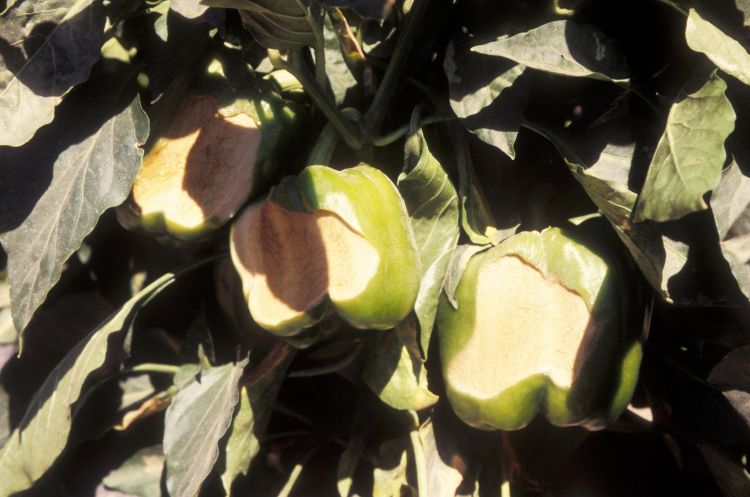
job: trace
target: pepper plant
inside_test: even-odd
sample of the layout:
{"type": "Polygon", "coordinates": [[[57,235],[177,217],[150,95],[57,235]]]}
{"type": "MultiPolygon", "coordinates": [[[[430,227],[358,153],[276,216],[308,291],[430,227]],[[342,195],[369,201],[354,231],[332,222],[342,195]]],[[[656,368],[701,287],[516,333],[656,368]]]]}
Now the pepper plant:
{"type": "Polygon", "coordinates": [[[0,12],[0,496],[371,496],[375,497],[750,495],[750,267],[750,3],[746,0],[172,0],[2,0],[0,12]]]}

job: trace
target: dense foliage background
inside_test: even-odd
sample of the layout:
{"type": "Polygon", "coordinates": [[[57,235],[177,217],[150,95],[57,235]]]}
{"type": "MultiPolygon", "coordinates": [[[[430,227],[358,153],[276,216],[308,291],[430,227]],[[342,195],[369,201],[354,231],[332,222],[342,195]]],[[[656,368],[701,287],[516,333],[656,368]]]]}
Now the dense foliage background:
{"type": "Polygon", "coordinates": [[[0,7],[0,257],[0,494],[72,496],[315,495],[515,495],[750,495],[747,452],[750,435],[750,209],[750,3],[745,0],[504,0],[273,0],[5,0],[0,7]],[[286,342],[260,329],[251,319],[228,254],[228,225],[195,244],[123,229],[113,208],[126,201],[143,157],[198,74],[214,59],[239,62],[244,72],[223,74],[237,86],[251,85],[293,104],[303,121],[274,165],[277,179],[317,162],[344,169],[365,160],[397,181],[424,249],[422,264],[436,269],[421,280],[428,295],[395,333],[364,332],[325,321],[303,340],[286,342]],[[541,419],[514,433],[474,430],[457,419],[446,401],[431,327],[442,283],[457,278],[467,245],[494,246],[515,232],[576,223],[596,215],[633,261],[653,294],[653,312],[639,383],[631,405],[616,424],[603,431],[553,427],[541,419]]]}

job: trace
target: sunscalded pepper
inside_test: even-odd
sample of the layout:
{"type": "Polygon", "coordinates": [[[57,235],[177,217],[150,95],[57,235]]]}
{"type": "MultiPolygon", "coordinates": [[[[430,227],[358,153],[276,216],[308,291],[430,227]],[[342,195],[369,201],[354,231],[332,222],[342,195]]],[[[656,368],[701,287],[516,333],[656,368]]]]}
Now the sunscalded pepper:
{"type": "Polygon", "coordinates": [[[397,325],[413,308],[420,282],[420,264],[410,223],[403,201],[394,185],[383,173],[367,165],[361,165],[341,172],[324,166],[308,166],[298,176],[286,178],[264,201],[251,205],[234,222],[231,234],[231,252],[234,265],[241,277],[250,313],[259,325],[280,335],[292,336],[320,321],[328,312],[334,311],[354,327],[365,329],[389,329],[397,325]]]}
{"type": "Polygon", "coordinates": [[[443,294],[438,311],[439,343],[448,398],[455,412],[466,423],[479,428],[512,430],[525,427],[540,410],[555,426],[582,425],[590,429],[600,429],[616,420],[629,403],[636,384],[642,353],[642,343],[648,316],[639,281],[631,268],[602,245],[593,249],[573,232],[549,227],[541,232],[523,232],[484,252],[476,254],[469,260],[455,293],[456,309],[443,294]]]}
{"type": "Polygon", "coordinates": [[[199,93],[187,96],[171,117],[165,131],[145,155],[141,169],[136,177],[129,202],[117,212],[123,225],[183,240],[198,238],[225,224],[250,199],[268,187],[280,158],[279,151],[289,139],[298,118],[293,107],[276,95],[238,95],[214,84],[213,92],[199,93]]]}

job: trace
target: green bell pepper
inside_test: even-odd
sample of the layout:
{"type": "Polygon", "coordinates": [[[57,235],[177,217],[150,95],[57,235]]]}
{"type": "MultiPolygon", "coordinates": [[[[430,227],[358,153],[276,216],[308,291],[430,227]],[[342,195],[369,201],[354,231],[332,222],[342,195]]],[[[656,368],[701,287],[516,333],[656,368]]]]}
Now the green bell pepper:
{"type": "Polygon", "coordinates": [[[308,166],[297,177],[288,177],[263,201],[249,206],[232,225],[231,250],[234,265],[241,277],[250,312],[259,325],[282,336],[293,336],[319,322],[329,313],[334,311],[353,327],[364,329],[387,329],[395,327],[413,308],[420,282],[420,264],[410,223],[404,203],[393,183],[381,172],[365,164],[341,172],[324,166],[308,166]]]}
{"type": "Polygon", "coordinates": [[[455,292],[456,307],[442,294],[437,316],[438,340],[448,398],[455,412],[466,423],[479,428],[512,430],[525,427],[540,410],[551,423],[559,426],[582,425],[590,429],[599,429],[615,421],[629,403],[637,382],[645,327],[648,323],[649,311],[643,296],[641,282],[634,270],[602,244],[592,243],[577,231],[548,228],[540,232],[523,232],[486,251],[475,254],[469,261],[455,292]]]}

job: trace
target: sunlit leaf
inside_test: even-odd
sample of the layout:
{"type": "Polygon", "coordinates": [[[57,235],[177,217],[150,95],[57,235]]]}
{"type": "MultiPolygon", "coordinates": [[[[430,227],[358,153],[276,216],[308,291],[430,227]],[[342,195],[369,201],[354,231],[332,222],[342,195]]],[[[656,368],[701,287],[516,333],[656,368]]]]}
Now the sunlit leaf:
{"type": "Polygon", "coordinates": [[[202,370],[198,378],[193,379],[176,394],[166,412],[163,444],[166,461],[166,485],[171,497],[193,497],[198,494],[202,484],[215,464],[219,454],[218,443],[231,424],[233,410],[239,396],[238,385],[247,360],[235,364],[231,363],[220,366],[202,370]]]}
{"type": "Polygon", "coordinates": [[[459,236],[459,216],[458,195],[446,172],[429,150],[424,135],[420,132],[407,139],[405,150],[405,161],[404,172],[399,176],[398,187],[408,210],[420,258],[422,270],[421,284],[414,309],[420,324],[420,346],[425,356],[427,355],[439,296],[451,258],[459,236]]]}
{"type": "Polygon", "coordinates": [[[483,54],[507,58],[531,68],[565,76],[586,77],[610,81],[626,79],[628,75],[624,57],[613,40],[596,27],[571,21],[557,20],[519,34],[501,37],[494,41],[473,47],[472,51],[483,54]]]}
{"type": "Polygon", "coordinates": [[[634,221],[640,222],[648,219],[661,222],[678,219],[690,213],[709,208],[702,196],[718,185],[726,156],[724,142],[734,128],[735,112],[725,94],[726,83],[714,73],[703,86],[672,106],[667,119],[666,128],[658,144],[650,165],[634,214],[634,221]]]}
{"type": "Polygon", "coordinates": [[[750,55],[740,43],[727,35],[715,26],[701,17],[695,9],[690,9],[687,21],[685,33],[688,46],[693,50],[704,54],[721,70],[735,77],[744,83],[750,86],[750,55]]]}

